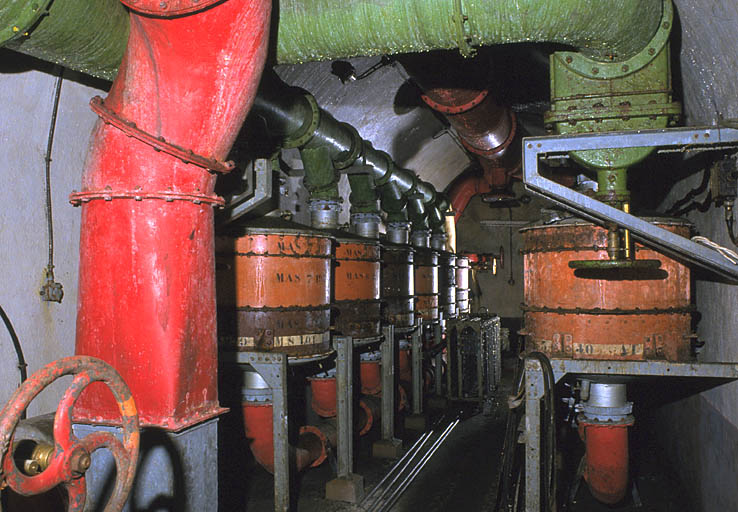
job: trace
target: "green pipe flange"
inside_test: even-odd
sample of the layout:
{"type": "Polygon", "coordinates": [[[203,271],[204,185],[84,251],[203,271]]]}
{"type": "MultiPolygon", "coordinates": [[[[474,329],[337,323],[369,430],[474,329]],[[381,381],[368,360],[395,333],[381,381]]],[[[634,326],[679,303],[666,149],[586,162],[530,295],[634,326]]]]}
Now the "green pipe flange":
{"type": "Polygon", "coordinates": [[[663,0],[662,17],[657,30],[649,43],[638,53],[625,61],[617,62],[602,62],[591,59],[578,52],[556,52],[554,57],[560,60],[573,71],[587,78],[604,80],[623,77],[633,73],[643,68],[661,52],[668,42],[673,22],[673,9],[672,0],[663,0]]]}
{"type": "Polygon", "coordinates": [[[4,45],[11,40],[27,35],[27,31],[44,15],[49,11],[47,9],[52,0],[4,0],[4,4],[0,9],[0,46],[4,45]]]}
{"type": "Polygon", "coordinates": [[[314,97],[310,94],[306,94],[303,96],[308,102],[311,109],[311,117],[310,122],[306,128],[301,134],[294,136],[285,137],[281,147],[285,149],[297,148],[301,147],[308,143],[315,133],[320,123],[321,114],[320,109],[314,97]]]}
{"type": "Polygon", "coordinates": [[[390,181],[392,175],[396,169],[394,162],[390,156],[386,152],[380,151],[378,153],[386,160],[387,164],[387,171],[384,175],[380,177],[375,179],[375,186],[382,186],[386,184],[390,181]]]}
{"type": "Polygon", "coordinates": [[[361,156],[364,151],[364,141],[355,127],[347,123],[340,123],[342,127],[351,132],[352,143],[350,151],[340,153],[333,162],[336,169],[341,170],[348,168],[361,156]]]}
{"type": "MultiPolygon", "coordinates": [[[[666,104],[651,104],[630,106],[625,115],[622,111],[611,109],[580,109],[569,111],[560,112],[554,111],[548,111],[544,113],[544,124],[559,123],[567,123],[593,120],[622,119],[624,116],[630,119],[639,118],[652,118],[655,116],[669,116],[673,118],[681,116],[681,107],[679,103],[673,103],[666,104]]],[[[655,90],[652,94],[660,92],[655,90]]]]}

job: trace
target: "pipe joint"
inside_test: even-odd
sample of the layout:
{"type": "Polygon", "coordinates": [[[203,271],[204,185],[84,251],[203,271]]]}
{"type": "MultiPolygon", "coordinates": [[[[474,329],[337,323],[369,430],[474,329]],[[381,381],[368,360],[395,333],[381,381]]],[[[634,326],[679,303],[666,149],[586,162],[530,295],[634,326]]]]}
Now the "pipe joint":
{"type": "Polygon", "coordinates": [[[301,98],[307,102],[310,109],[310,114],[305,121],[299,131],[288,135],[283,139],[281,147],[287,149],[304,147],[313,137],[320,124],[321,118],[321,110],[312,94],[306,93],[301,98]]]}
{"type": "Polygon", "coordinates": [[[365,153],[364,146],[364,141],[355,127],[347,123],[340,123],[341,128],[350,133],[351,143],[350,150],[339,153],[335,159],[334,157],[334,165],[337,170],[344,170],[351,166],[365,153]]]}

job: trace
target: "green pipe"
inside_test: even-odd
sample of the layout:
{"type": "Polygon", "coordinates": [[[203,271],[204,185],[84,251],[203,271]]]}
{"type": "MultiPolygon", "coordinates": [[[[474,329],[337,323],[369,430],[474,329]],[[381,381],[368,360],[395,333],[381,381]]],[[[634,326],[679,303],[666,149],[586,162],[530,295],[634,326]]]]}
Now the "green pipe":
{"type": "Polygon", "coordinates": [[[338,183],[340,176],[334,167],[331,155],[331,148],[328,146],[318,146],[312,148],[304,147],[300,149],[300,153],[304,168],[305,174],[303,181],[305,187],[310,193],[311,199],[337,200],[340,198],[338,188],[338,183]]]}
{"type": "Polygon", "coordinates": [[[373,178],[367,174],[356,174],[350,173],[348,176],[349,184],[351,188],[351,193],[349,198],[351,205],[351,213],[379,213],[377,206],[377,193],[373,178]]]}
{"type": "MultiPolygon", "coordinates": [[[[126,48],[129,29],[129,15],[126,9],[118,0],[54,0],[50,5],[47,14],[42,14],[32,27],[23,28],[17,32],[17,36],[6,43],[6,47],[22,53],[100,78],[112,81],[116,74],[126,48]]],[[[15,8],[18,4],[35,5],[43,5],[43,1],[33,2],[29,0],[5,0],[0,8],[0,32],[23,27],[22,16],[18,14],[15,8]]],[[[0,35],[0,41],[8,39],[0,35]]]]}
{"type": "Polygon", "coordinates": [[[519,0],[515,1],[469,0],[381,0],[280,0],[277,40],[277,62],[282,63],[297,63],[359,56],[419,52],[441,49],[459,48],[463,54],[473,54],[473,46],[525,42],[549,42],[570,45],[598,60],[625,59],[634,55],[646,46],[658,27],[662,8],[661,0],[519,0]]]}

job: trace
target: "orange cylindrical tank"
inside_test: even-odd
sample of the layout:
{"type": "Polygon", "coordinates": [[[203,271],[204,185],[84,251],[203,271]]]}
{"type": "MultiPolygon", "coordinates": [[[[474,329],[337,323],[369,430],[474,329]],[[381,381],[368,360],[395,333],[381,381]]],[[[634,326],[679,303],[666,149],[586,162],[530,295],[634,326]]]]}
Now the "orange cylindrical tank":
{"type": "MultiPolygon", "coordinates": [[[[658,259],[661,263],[660,269],[644,271],[620,270],[607,272],[574,270],[568,266],[571,260],[607,260],[607,229],[580,220],[568,219],[554,224],[533,226],[522,229],[524,261],[525,332],[528,336],[528,349],[540,351],[554,357],[568,357],[577,359],[626,360],[663,359],[671,361],[685,361],[691,359],[691,319],[690,272],[686,266],[660,253],[635,243],[636,259],[658,259]]],[[[689,236],[689,225],[680,220],[650,220],[655,224],[681,236],[689,236]]]]}
{"type": "Polygon", "coordinates": [[[470,312],[469,291],[469,274],[470,270],[468,257],[464,256],[458,256],[456,262],[456,295],[457,309],[459,314],[465,314],[470,312]]]}
{"type": "Polygon", "coordinates": [[[436,251],[426,248],[416,248],[414,277],[415,277],[416,313],[425,322],[433,322],[439,320],[439,278],[438,255],[436,251]]]}
{"type": "Polygon", "coordinates": [[[385,242],[382,247],[382,266],[381,275],[382,297],[386,304],[384,318],[386,322],[394,324],[396,328],[405,329],[414,327],[415,304],[414,297],[415,290],[414,271],[414,262],[415,250],[408,245],[385,242]]]}
{"type": "Polygon", "coordinates": [[[332,237],[307,227],[275,218],[265,217],[235,233],[216,239],[216,247],[219,337],[223,346],[236,350],[284,352],[290,356],[314,356],[330,352],[330,317],[332,237]]]}
{"type": "Polygon", "coordinates": [[[359,340],[380,336],[381,327],[380,274],[380,245],[377,240],[365,238],[347,233],[336,234],[334,277],[334,295],[335,307],[334,326],[336,332],[359,340]]]}
{"type": "Polygon", "coordinates": [[[440,312],[444,314],[444,318],[457,318],[456,288],[456,255],[450,252],[442,251],[439,254],[439,306],[440,312]]]}

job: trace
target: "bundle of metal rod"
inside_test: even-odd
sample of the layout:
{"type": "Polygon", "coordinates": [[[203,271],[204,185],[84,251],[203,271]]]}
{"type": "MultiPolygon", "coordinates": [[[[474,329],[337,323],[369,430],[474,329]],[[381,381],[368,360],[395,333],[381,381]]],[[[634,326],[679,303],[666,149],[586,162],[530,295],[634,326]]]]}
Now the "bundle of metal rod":
{"type": "Polygon", "coordinates": [[[372,490],[361,503],[362,510],[369,512],[382,512],[390,510],[422,470],[431,458],[449,436],[460,421],[458,417],[446,424],[449,419],[444,416],[431,430],[423,434],[411,448],[372,490]],[[440,430],[442,425],[446,425],[444,429],[440,430]]]}

